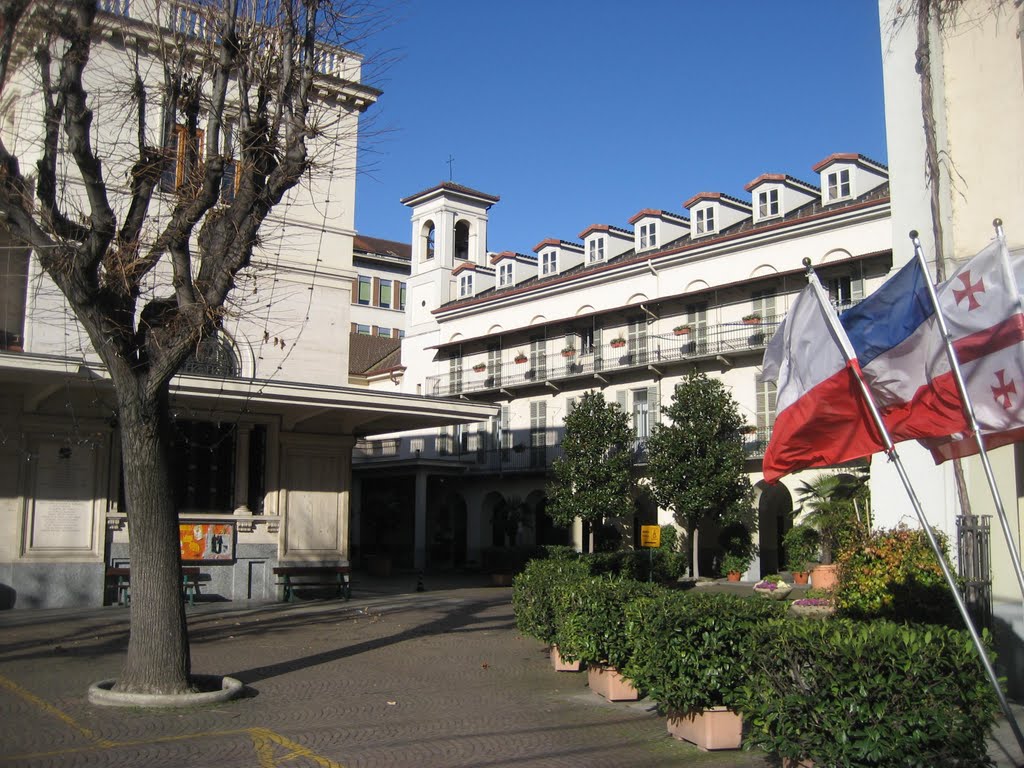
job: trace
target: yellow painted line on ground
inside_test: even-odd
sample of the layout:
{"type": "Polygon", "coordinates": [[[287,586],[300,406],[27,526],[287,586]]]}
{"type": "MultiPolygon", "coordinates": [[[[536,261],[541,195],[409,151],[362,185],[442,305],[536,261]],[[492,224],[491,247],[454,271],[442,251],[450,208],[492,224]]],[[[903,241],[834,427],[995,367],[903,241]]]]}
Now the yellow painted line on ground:
{"type": "Polygon", "coordinates": [[[98,737],[89,729],[81,725],[68,715],[32,693],[0,674],[0,685],[44,711],[60,720],[100,747],[110,746],[114,743],[98,737]]]}
{"type": "MultiPolygon", "coordinates": [[[[251,737],[260,768],[279,768],[289,761],[299,758],[306,758],[325,768],[345,768],[341,764],[319,755],[291,740],[266,728],[246,728],[226,731],[212,731],[118,742],[93,737],[94,745],[52,751],[17,755],[0,755],[0,763],[69,755],[97,750],[108,751],[123,748],[208,738],[220,738],[243,734],[251,737]],[[275,755],[275,745],[289,751],[285,755],[275,755]]],[[[80,727],[70,718],[23,689],[19,693],[54,713],[77,730],[89,734],[88,730],[80,727]]],[[[0,685],[8,682],[0,675],[0,685]]]]}

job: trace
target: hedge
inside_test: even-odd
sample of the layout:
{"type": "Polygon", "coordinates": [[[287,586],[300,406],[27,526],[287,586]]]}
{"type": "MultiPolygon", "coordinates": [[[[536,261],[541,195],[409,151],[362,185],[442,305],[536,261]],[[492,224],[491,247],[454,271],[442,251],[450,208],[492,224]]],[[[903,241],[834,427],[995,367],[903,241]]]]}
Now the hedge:
{"type": "Polygon", "coordinates": [[[517,628],[522,632],[535,638],[548,645],[554,643],[556,630],[554,604],[555,590],[564,591],[569,584],[589,576],[588,563],[577,558],[558,557],[557,559],[539,559],[530,561],[522,573],[518,574],[513,581],[512,600],[517,628]]]}
{"type": "Polygon", "coordinates": [[[828,621],[782,620],[756,626],[748,637],[749,677],[737,700],[749,727],[746,743],[795,761],[812,760],[818,766],[919,766],[923,768],[989,766],[986,743],[998,706],[968,633],[937,626],[899,624],[886,621],[862,622],[836,618],[828,621]]]}
{"type": "Polygon", "coordinates": [[[717,593],[660,590],[654,597],[633,600],[626,607],[626,635],[631,657],[622,672],[658,702],[661,711],[673,717],[717,706],[735,707],[735,692],[747,676],[749,661],[746,655],[745,638],[754,625],[782,616],[788,606],[785,602],[717,593]]]}

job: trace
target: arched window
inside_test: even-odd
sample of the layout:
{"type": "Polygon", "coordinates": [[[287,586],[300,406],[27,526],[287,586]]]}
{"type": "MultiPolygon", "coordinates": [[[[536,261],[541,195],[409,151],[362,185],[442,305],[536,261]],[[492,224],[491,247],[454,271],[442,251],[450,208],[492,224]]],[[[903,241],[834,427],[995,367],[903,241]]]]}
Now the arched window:
{"type": "Polygon", "coordinates": [[[425,259],[433,259],[435,254],[435,227],[433,222],[428,220],[423,226],[423,251],[425,259]]]}
{"type": "Polygon", "coordinates": [[[460,259],[465,260],[469,259],[469,238],[470,230],[469,223],[463,220],[459,220],[455,225],[454,254],[455,259],[460,259]]]}
{"type": "Polygon", "coordinates": [[[225,378],[239,376],[240,366],[231,341],[226,336],[214,335],[200,341],[193,353],[185,361],[180,368],[179,373],[199,375],[217,378],[225,378]]]}

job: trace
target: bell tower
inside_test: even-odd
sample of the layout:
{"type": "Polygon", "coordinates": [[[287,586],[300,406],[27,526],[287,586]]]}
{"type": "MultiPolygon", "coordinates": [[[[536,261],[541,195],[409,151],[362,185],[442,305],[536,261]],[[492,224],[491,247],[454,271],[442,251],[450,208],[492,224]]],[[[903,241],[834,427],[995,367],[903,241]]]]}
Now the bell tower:
{"type": "Polygon", "coordinates": [[[487,233],[488,211],[500,198],[451,182],[443,183],[402,199],[401,203],[411,208],[412,240],[412,263],[408,289],[406,334],[413,335],[434,329],[432,311],[455,297],[452,270],[464,263],[487,264],[487,233]]]}

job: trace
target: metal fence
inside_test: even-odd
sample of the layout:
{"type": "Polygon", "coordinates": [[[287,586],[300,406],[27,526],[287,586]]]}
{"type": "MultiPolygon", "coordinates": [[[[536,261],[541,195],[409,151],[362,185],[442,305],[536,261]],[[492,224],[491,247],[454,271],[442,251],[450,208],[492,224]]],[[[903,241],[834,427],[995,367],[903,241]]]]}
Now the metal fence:
{"type": "Polygon", "coordinates": [[[964,583],[964,597],[968,608],[977,626],[992,629],[992,589],[990,551],[990,530],[991,516],[983,515],[957,516],[957,546],[959,574],[964,583]]]}

